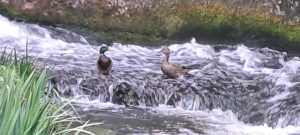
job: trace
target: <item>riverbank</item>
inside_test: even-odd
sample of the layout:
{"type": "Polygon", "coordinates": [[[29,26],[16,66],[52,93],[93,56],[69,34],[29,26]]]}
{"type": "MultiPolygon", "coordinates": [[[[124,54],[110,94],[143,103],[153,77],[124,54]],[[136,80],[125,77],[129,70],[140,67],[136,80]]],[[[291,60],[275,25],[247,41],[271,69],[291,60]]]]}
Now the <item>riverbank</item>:
{"type": "Polygon", "coordinates": [[[126,44],[149,45],[153,46],[156,45],[185,42],[195,37],[199,43],[220,44],[234,44],[243,43],[248,46],[253,47],[267,47],[281,51],[285,51],[292,55],[299,55],[300,49],[300,26],[294,21],[287,21],[285,17],[275,16],[267,11],[273,6],[265,7],[253,8],[253,4],[245,4],[245,6],[231,6],[235,4],[220,3],[216,4],[199,2],[182,2],[178,1],[174,2],[151,2],[142,4],[137,2],[125,3],[117,3],[113,3],[109,6],[105,1],[97,1],[100,3],[71,3],[50,1],[52,2],[44,4],[31,2],[21,5],[17,3],[1,4],[0,9],[0,13],[18,20],[34,23],[39,23],[48,26],[57,26],[69,29],[86,36],[89,41],[94,44],[110,44],[113,42],[118,42],[126,44]]]}

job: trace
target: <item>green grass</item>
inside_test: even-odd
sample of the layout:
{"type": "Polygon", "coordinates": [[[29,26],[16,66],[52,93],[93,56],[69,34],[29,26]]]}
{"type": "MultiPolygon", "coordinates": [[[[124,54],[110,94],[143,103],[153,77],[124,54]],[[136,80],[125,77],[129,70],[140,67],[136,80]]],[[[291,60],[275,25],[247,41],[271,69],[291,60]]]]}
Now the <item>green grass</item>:
{"type": "Polygon", "coordinates": [[[14,53],[6,54],[4,52],[0,58],[0,135],[32,135],[77,134],[82,133],[89,134],[93,134],[82,129],[90,125],[85,124],[75,128],[71,128],[71,124],[74,122],[80,122],[77,116],[68,108],[73,108],[70,105],[71,100],[68,102],[62,102],[54,104],[50,98],[46,95],[47,74],[47,70],[42,70],[41,72],[37,73],[32,62],[28,59],[27,55],[18,59],[16,58],[17,54],[12,51],[14,53]]]}

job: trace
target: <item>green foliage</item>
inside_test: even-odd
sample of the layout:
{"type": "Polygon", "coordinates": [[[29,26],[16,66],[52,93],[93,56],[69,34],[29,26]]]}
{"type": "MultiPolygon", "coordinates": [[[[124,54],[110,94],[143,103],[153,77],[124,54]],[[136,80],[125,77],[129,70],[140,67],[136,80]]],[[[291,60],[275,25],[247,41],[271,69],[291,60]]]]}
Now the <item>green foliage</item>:
{"type": "Polygon", "coordinates": [[[47,77],[46,70],[41,71],[40,73],[36,73],[32,62],[30,62],[27,55],[21,58],[17,58],[17,54],[13,53],[7,54],[3,53],[0,59],[0,135],[39,135],[60,134],[64,134],[73,133],[77,134],[81,132],[88,134],[93,134],[89,132],[82,129],[85,127],[90,125],[86,124],[82,126],[75,128],[70,128],[72,122],[79,122],[77,117],[71,116],[71,111],[66,109],[68,105],[68,108],[73,108],[69,106],[71,101],[67,102],[62,102],[57,105],[54,105],[51,100],[45,93],[47,81],[47,77]]]}

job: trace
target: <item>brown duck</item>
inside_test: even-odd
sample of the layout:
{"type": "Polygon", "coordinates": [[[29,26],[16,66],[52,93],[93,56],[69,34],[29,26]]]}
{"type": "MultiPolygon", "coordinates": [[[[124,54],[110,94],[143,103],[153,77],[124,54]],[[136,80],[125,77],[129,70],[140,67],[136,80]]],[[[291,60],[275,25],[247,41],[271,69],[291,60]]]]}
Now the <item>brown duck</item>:
{"type": "Polygon", "coordinates": [[[110,49],[106,46],[102,46],[104,47],[101,47],[99,53],[100,51],[100,56],[97,62],[97,67],[100,73],[104,75],[109,75],[110,73],[110,71],[112,67],[112,60],[108,57],[105,55],[105,52],[109,50],[110,49]]]}
{"type": "Polygon", "coordinates": [[[185,74],[190,70],[188,69],[187,68],[180,65],[176,65],[169,63],[170,52],[169,48],[165,47],[166,48],[163,48],[162,52],[164,53],[164,57],[163,61],[161,65],[161,69],[164,74],[172,78],[176,79],[180,77],[180,76],[185,74]]]}

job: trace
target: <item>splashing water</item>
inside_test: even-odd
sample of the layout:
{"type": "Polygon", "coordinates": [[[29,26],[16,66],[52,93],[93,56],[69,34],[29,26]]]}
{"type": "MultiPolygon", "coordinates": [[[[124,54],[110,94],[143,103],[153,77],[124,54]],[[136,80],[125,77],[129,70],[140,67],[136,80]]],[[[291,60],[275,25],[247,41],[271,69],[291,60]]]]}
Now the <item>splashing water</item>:
{"type": "Polygon", "coordinates": [[[81,36],[66,30],[58,28],[43,28],[37,25],[13,22],[0,16],[0,45],[2,52],[6,46],[11,50],[14,46],[20,55],[25,53],[27,38],[30,55],[40,61],[37,66],[41,67],[45,65],[53,67],[53,73],[52,86],[66,97],[79,97],[76,103],[82,115],[86,118],[90,118],[96,121],[104,121],[104,127],[115,130],[120,133],[139,134],[157,133],[162,134],[269,134],[295,134],[300,133],[300,108],[299,103],[300,61],[298,57],[287,57],[286,53],[264,48],[249,48],[241,44],[233,46],[214,46],[199,44],[194,38],[189,43],[168,45],[171,51],[170,62],[177,63],[194,69],[189,72],[193,76],[185,76],[179,81],[175,81],[164,76],[160,70],[163,55],[160,51],[163,47],[145,47],[115,43],[111,46],[112,50],[106,53],[113,61],[113,67],[111,76],[106,77],[98,74],[96,63],[100,46],[91,45],[81,36]],[[112,89],[122,82],[127,82],[137,97],[131,97],[138,101],[138,106],[132,107],[127,107],[111,104],[112,98],[112,89]]]}

